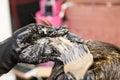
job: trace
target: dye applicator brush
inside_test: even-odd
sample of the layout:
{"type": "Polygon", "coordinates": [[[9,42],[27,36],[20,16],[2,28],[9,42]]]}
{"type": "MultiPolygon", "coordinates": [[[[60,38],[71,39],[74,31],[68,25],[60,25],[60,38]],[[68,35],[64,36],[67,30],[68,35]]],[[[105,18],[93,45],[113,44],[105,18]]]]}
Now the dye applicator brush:
{"type": "Polygon", "coordinates": [[[67,73],[71,73],[75,78],[77,80],[83,79],[84,76],[89,67],[91,66],[93,62],[93,58],[92,53],[91,55],[87,47],[83,42],[83,44],[78,42],[74,42],[69,40],[65,37],[58,37],[51,40],[52,41],[51,44],[52,45],[57,49],[55,50],[58,50],[61,55],[59,56],[61,57],[58,57],[59,60],[63,62],[64,66],[64,72],[67,73]]]}

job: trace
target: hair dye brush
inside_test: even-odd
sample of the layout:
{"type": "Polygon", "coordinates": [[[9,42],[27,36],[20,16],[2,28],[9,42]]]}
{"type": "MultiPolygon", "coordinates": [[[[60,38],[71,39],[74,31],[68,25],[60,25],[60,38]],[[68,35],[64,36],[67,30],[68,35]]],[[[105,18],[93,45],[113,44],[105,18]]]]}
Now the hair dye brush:
{"type": "Polygon", "coordinates": [[[77,38],[74,34],[68,33],[66,36],[53,38],[53,40],[51,37],[51,44],[53,47],[54,45],[56,52],[57,50],[60,55],[57,59],[63,62],[64,66],[64,71],[66,74],[69,73],[69,75],[66,75],[71,79],[68,80],[72,80],[73,77],[71,76],[70,75],[70,74],[74,76],[74,79],[77,80],[83,79],[84,76],[90,66],[92,65],[93,61],[93,57],[86,45],[84,44],[84,40],[80,38],[77,38]],[[71,73],[70,71],[72,70],[73,72],[71,73]]]}

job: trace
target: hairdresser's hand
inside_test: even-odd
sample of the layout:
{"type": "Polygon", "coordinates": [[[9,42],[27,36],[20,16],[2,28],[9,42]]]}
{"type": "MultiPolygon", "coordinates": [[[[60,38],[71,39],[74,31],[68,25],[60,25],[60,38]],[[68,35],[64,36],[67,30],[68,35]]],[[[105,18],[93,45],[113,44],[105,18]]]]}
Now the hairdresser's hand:
{"type": "Polygon", "coordinates": [[[46,56],[51,53],[52,53],[52,47],[47,44],[49,44],[48,42],[50,41],[46,41],[49,39],[46,39],[48,37],[62,36],[63,35],[67,33],[68,31],[69,30],[65,27],[51,27],[43,25],[31,24],[28,25],[16,31],[12,36],[12,37],[6,40],[0,44],[0,74],[8,72],[11,68],[19,62],[27,63],[31,63],[35,64],[47,61],[46,56]],[[45,37],[46,37],[45,39],[44,37],[45,37]],[[40,39],[42,40],[39,40],[40,39]]]}
{"type": "Polygon", "coordinates": [[[47,59],[43,59],[47,57],[45,56],[51,53],[52,53],[52,46],[49,45],[49,38],[46,37],[56,37],[65,35],[68,31],[69,30],[65,27],[57,27],[59,28],[55,27],[41,25],[31,24],[27,26],[20,30],[14,33],[16,34],[14,34],[16,42],[15,46],[17,44],[18,47],[15,48],[16,52],[20,54],[19,56],[19,60],[21,60],[18,62],[36,63],[38,63],[42,62],[47,61],[47,59]],[[42,59],[44,60],[41,60],[42,59]]]}

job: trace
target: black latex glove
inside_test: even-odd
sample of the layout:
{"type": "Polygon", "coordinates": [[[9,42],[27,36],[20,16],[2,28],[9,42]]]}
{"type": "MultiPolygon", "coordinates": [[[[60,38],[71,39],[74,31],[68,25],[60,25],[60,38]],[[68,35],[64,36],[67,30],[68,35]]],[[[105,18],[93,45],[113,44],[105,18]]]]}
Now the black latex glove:
{"type": "MultiPolygon", "coordinates": [[[[61,36],[67,33],[68,31],[69,30],[65,27],[51,27],[43,25],[31,24],[28,25],[18,30],[8,39],[0,43],[0,74],[6,73],[7,72],[19,62],[20,64],[20,62],[27,63],[31,63],[35,64],[47,61],[48,60],[43,60],[46,59],[46,55],[50,54],[51,52],[52,54],[52,50],[51,46],[47,45],[50,43],[46,42],[48,41],[42,42],[37,43],[37,40],[41,38],[48,37],[52,37],[61,36]]],[[[44,40],[40,40],[43,41],[47,39],[42,39],[44,40]]]]}

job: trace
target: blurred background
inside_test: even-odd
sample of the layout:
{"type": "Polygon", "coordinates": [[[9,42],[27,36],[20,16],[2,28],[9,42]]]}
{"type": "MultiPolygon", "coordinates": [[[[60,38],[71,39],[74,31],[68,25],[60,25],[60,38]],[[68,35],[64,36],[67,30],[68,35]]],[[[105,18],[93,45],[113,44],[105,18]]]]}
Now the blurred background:
{"type": "MultiPolygon", "coordinates": [[[[11,36],[14,31],[28,24],[33,23],[41,24],[40,19],[51,22],[51,24],[55,27],[63,25],[68,26],[69,30],[79,36],[85,39],[90,39],[102,41],[107,42],[120,46],[120,0],[0,0],[1,9],[0,10],[0,16],[1,14],[0,21],[0,41],[2,41],[7,38],[11,36]]],[[[46,80],[49,75],[51,71],[51,66],[52,68],[53,63],[49,62],[41,65],[29,65],[30,67],[26,66],[26,64],[18,65],[11,71],[9,75],[14,79],[8,79],[13,80],[46,80]]],[[[0,78],[0,80],[9,80],[7,79],[0,78]]],[[[5,76],[8,76],[9,77],[8,74],[5,76]]]]}

